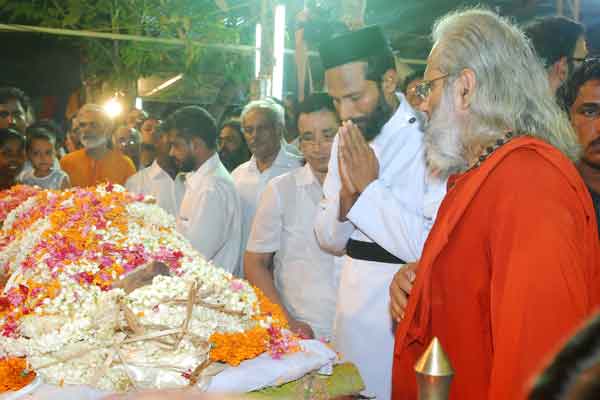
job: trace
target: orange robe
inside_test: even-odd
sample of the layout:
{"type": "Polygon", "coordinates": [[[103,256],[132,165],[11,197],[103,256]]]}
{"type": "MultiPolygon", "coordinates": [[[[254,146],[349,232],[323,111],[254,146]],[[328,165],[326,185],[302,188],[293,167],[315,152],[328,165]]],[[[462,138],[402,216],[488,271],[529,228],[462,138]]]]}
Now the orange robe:
{"type": "Polygon", "coordinates": [[[61,168],[69,175],[71,184],[73,186],[85,187],[107,182],[124,185],[127,179],[137,172],[131,159],[116,150],[112,149],[100,160],[96,160],[88,156],[85,149],[81,149],[66,155],[60,161],[61,168]]]}
{"type": "Polygon", "coordinates": [[[438,337],[455,371],[450,397],[454,400],[516,400],[525,398],[531,380],[549,358],[600,302],[600,250],[594,209],[588,192],[573,164],[553,147],[530,137],[519,137],[499,148],[481,166],[452,179],[448,192],[440,207],[436,222],[426,242],[405,316],[396,333],[393,374],[393,399],[411,400],[417,398],[414,365],[434,336],[438,337]]]}

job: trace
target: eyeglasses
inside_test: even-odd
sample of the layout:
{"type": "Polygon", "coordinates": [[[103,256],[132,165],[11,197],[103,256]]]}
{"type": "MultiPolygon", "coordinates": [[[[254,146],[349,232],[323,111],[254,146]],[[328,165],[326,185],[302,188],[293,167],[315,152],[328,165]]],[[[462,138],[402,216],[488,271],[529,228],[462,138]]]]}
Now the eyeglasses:
{"type": "Polygon", "coordinates": [[[431,80],[423,80],[416,85],[414,89],[415,93],[423,100],[427,99],[431,93],[433,86],[434,82],[448,77],[451,74],[446,74],[439,77],[435,78],[431,80]]]}

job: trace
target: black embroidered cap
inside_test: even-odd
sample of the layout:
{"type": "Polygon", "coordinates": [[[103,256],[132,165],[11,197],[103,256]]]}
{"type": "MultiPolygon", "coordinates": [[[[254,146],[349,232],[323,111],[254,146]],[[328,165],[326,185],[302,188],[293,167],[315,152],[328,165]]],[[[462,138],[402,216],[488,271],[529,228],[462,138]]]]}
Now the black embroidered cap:
{"type": "Polygon", "coordinates": [[[329,69],[338,66],[361,60],[372,56],[391,51],[389,44],[382,30],[379,26],[374,25],[340,35],[333,38],[322,43],[319,49],[321,60],[324,68],[329,69]]]}

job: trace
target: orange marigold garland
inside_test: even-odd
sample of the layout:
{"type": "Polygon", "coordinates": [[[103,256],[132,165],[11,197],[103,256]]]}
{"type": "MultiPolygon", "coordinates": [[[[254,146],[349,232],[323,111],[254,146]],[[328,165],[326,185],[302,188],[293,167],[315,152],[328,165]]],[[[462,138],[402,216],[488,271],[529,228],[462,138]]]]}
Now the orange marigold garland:
{"type": "Polygon", "coordinates": [[[27,371],[27,364],[25,358],[5,358],[0,360],[0,393],[8,391],[18,391],[32,382],[36,375],[34,371],[27,371]]]}
{"type": "Polygon", "coordinates": [[[239,365],[242,361],[254,358],[263,353],[268,351],[273,358],[277,359],[285,354],[299,351],[298,337],[286,330],[288,326],[287,320],[283,311],[279,305],[270,301],[259,288],[253,287],[257,297],[256,305],[258,314],[254,317],[258,324],[252,329],[244,332],[228,333],[214,333],[209,340],[212,346],[209,358],[213,361],[223,362],[233,366],[239,365]]]}

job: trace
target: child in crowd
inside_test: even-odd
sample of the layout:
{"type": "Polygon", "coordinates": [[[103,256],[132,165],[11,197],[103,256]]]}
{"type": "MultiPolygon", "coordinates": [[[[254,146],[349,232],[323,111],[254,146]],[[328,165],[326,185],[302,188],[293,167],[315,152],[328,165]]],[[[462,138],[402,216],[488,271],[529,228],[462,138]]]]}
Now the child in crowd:
{"type": "Polygon", "coordinates": [[[0,190],[8,189],[17,183],[16,178],[22,170],[25,160],[24,150],[25,144],[25,138],[15,130],[3,128],[4,129],[0,129],[0,190]]]}
{"type": "Polygon", "coordinates": [[[56,168],[53,161],[56,156],[55,138],[47,129],[39,128],[32,131],[27,139],[26,148],[27,156],[31,163],[33,169],[27,171],[21,175],[19,179],[21,183],[34,186],[38,186],[47,189],[64,189],[70,187],[69,176],[59,168],[56,168]]]}

